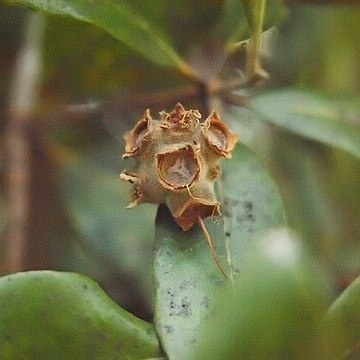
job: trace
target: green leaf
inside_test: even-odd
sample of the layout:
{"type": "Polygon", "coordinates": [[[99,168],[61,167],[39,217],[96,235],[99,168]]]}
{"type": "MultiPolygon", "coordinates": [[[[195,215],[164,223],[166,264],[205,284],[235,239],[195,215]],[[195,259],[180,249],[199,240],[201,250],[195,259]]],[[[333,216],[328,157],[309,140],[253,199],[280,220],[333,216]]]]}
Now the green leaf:
{"type": "Polygon", "coordinates": [[[299,360],[305,359],[310,360],[331,359],[327,352],[322,321],[328,304],[328,290],[327,285],[317,265],[308,258],[301,248],[301,244],[294,239],[289,237],[285,230],[268,233],[265,237],[265,241],[261,243],[251,265],[242,275],[241,280],[234,289],[230,289],[216,297],[216,306],[205,321],[198,328],[199,338],[190,357],[185,360],[215,360],[219,359],[274,360],[284,359],[299,360]]]}
{"type": "MultiPolygon", "coordinates": [[[[206,315],[213,302],[211,295],[215,289],[224,285],[224,278],[212,259],[203,234],[197,225],[186,232],[182,231],[174,221],[168,209],[163,205],[159,207],[156,222],[154,265],[155,295],[154,323],[163,347],[169,359],[186,359],[186,353],[190,353],[197,338],[197,329],[199,324],[206,315]]],[[[207,220],[206,225],[217,248],[217,253],[220,260],[224,260],[223,233],[221,223],[217,223],[207,220]]]]}
{"type": "MultiPolygon", "coordinates": [[[[266,9],[263,29],[266,30],[273,26],[277,25],[286,15],[287,11],[282,1],[278,0],[265,0],[266,4],[266,9]]],[[[256,8],[257,4],[256,4],[259,0],[254,1],[242,0],[241,2],[243,7],[246,18],[250,28],[254,28],[256,25],[256,21],[255,19],[258,14],[255,13],[256,8]]]]}
{"type": "Polygon", "coordinates": [[[121,168],[125,167],[124,161],[119,161],[118,147],[116,143],[111,142],[109,146],[97,146],[95,151],[84,152],[82,156],[71,158],[63,167],[61,182],[65,205],[74,226],[81,238],[81,244],[86,251],[93,256],[94,260],[99,260],[121,273],[128,274],[143,292],[147,302],[151,303],[151,275],[149,271],[152,265],[148,255],[152,248],[152,239],[154,231],[154,223],[156,208],[149,204],[143,205],[130,210],[126,208],[130,198],[130,187],[117,179],[121,168]]]}
{"type": "MultiPolygon", "coordinates": [[[[237,42],[249,39],[251,33],[251,29],[253,25],[253,17],[251,14],[251,6],[254,2],[234,0],[225,0],[223,7],[223,12],[220,24],[220,30],[227,42],[227,46],[231,49],[232,45],[237,42]]],[[[263,27],[263,31],[265,31],[279,23],[285,16],[287,12],[281,1],[270,1],[268,0],[267,3],[263,27]]]]}
{"type": "Polygon", "coordinates": [[[79,20],[91,23],[99,27],[128,46],[137,51],[150,60],[160,65],[169,66],[174,66],[187,73],[192,73],[188,66],[181,58],[174,49],[165,35],[154,25],[149,23],[146,19],[136,12],[124,1],[107,0],[101,1],[73,0],[7,0],[8,3],[13,4],[27,6],[33,9],[44,11],[51,14],[70,16],[79,20]]]}
{"type": "Polygon", "coordinates": [[[331,306],[327,314],[326,321],[326,325],[330,332],[330,336],[333,336],[333,339],[341,339],[342,342],[337,341],[333,349],[334,353],[338,356],[343,355],[351,350],[360,344],[360,277],[359,277],[351,283],[348,287],[331,306]]]}
{"type": "MultiPolygon", "coordinates": [[[[214,293],[229,285],[213,261],[206,243],[205,237],[198,225],[184,233],[174,222],[168,210],[161,205],[156,220],[154,269],[155,290],[155,325],[164,349],[170,359],[186,359],[198,340],[198,328],[214,305],[214,293]]],[[[222,211],[224,216],[219,218],[217,222],[207,219],[206,224],[220,260],[226,270],[232,277],[251,264],[250,260],[260,236],[266,230],[284,225],[285,219],[281,202],[277,190],[258,158],[242,145],[238,144],[230,161],[225,161],[223,185],[219,190],[222,201],[222,211]]]]}
{"type": "Polygon", "coordinates": [[[360,115],[360,105],[358,101],[339,101],[319,95],[291,89],[284,89],[257,95],[250,99],[248,106],[258,114],[261,119],[269,123],[280,127],[295,134],[327,144],[338,147],[360,158],[360,128],[355,125],[354,119],[360,115]]]}
{"type": "Polygon", "coordinates": [[[237,0],[228,0],[224,2],[223,7],[223,11],[220,25],[220,29],[224,37],[230,45],[235,42],[249,38],[249,28],[246,19],[242,2],[237,0]]]}
{"type": "Polygon", "coordinates": [[[159,355],[159,345],[152,326],[120,308],[90,279],[77,274],[48,271],[33,271],[26,273],[20,273],[0,278],[0,358],[5,360],[22,359],[130,359],[139,359],[155,357],[159,355]]]}
{"type": "Polygon", "coordinates": [[[286,226],[286,218],[281,198],[278,190],[271,178],[267,170],[257,156],[242,144],[237,144],[230,161],[224,161],[223,166],[223,175],[221,191],[222,194],[224,227],[228,255],[228,259],[232,275],[239,274],[249,266],[249,259],[254,251],[255,246],[259,241],[259,237],[268,230],[286,226]]]}

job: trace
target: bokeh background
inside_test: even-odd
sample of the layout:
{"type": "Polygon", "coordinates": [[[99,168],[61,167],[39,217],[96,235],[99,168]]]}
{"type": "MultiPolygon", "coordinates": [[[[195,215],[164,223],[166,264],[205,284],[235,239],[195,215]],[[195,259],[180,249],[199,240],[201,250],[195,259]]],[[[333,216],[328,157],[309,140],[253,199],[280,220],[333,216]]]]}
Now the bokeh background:
{"type": "MultiPolygon", "coordinates": [[[[0,4],[0,274],[33,269],[51,269],[83,273],[98,281],[108,294],[126,309],[147,320],[152,319],[151,264],[156,206],[147,204],[131,210],[126,209],[129,187],[119,181],[119,173],[126,165],[121,159],[123,145],[122,134],[132,126],[146,108],[150,107],[154,115],[162,109],[170,110],[180,99],[186,107],[193,106],[205,112],[201,89],[188,90],[191,83],[174,70],[156,65],[94,26],[59,17],[34,17],[29,10],[0,4]],[[15,127],[19,138],[11,138],[14,130],[13,85],[20,53],[29,30],[30,17],[38,30],[38,49],[42,71],[38,77],[39,90],[20,130],[15,127]],[[20,221],[22,233],[15,232],[12,223],[14,217],[20,221]],[[23,145],[23,162],[16,154],[23,145]]],[[[241,140],[263,160],[277,183],[283,198],[290,226],[299,233],[332,279],[334,289],[340,292],[360,271],[360,161],[343,151],[308,140],[262,123],[250,110],[235,111],[229,104],[221,104],[222,116],[239,134],[241,140]]],[[[354,4],[346,6],[336,2],[288,2],[280,5],[277,26],[265,33],[263,44],[263,63],[271,78],[262,88],[294,87],[320,92],[335,99],[350,99],[360,102],[360,6],[354,4]]],[[[204,77],[221,70],[228,79],[244,67],[241,51],[234,53],[222,70],[222,37],[219,30],[224,3],[219,0],[193,2],[189,0],[165,1],[130,1],[131,5],[150,22],[165,30],[179,52],[195,66],[204,70],[204,77]]],[[[360,128],[360,113],[355,111],[350,121],[360,128]]]]}

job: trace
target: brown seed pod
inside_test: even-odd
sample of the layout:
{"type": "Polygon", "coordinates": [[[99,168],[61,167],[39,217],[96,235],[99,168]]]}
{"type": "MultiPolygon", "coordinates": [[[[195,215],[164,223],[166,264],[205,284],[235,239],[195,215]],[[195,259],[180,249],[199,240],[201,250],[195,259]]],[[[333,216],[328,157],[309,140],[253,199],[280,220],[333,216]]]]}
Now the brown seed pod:
{"type": "Polygon", "coordinates": [[[232,133],[214,110],[203,123],[200,123],[201,114],[196,110],[186,110],[179,102],[170,113],[162,111],[158,120],[152,118],[148,109],[130,132],[125,133],[125,151],[123,158],[133,157],[136,164],[133,170],[125,170],[121,173],[120,178],[133,184],[132,200],[128,207],[132,207],[142,202],[163,203],[167,205],[178,225],[185,231],[191,228],[194,224],[207,217],[220,214],[219,203],[215,196],[214,184],[220,173],[219,161],[223,158],[230,158],[238,136],[232,133]]]}
{"type": "Polygon", "coordinates": [[[214,185],[221,172],[219,163],[222,158],[230,158],[238,136],[231,132],[215,111],[202,123],[200,123],[201,115],[198,110],[185,110],[179,102],[170,113],[162,111],[159,120],[152,119],[148,109],[130,132],[125,133],[125,151],[123,158],[133,157],[136,165],[133,170],[125,170],[120,174],[120,178],[133,184],[132,199],[128,207],[133,207],[142,202],[161,203],[166,204],[178,225],[185,231],[189,230],[195,223],[199,223],[207,241],[213,259],[222,273],[227,276],[218,260],[209,234],[202,219],[220,214],[220,205],[215,194],[214,185]]]}

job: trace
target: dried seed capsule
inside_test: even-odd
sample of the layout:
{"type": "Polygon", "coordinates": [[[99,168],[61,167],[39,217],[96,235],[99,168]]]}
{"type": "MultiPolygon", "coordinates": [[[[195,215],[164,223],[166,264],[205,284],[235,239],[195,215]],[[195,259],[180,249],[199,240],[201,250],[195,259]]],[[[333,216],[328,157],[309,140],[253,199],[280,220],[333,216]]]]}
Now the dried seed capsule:
{"type": "Polygon", "coordinates": [[[229,158],[237,140],[237,136],[228,129],[217,113],[213,112],[204,122],[200,124],[201,114],[196,110],[186,110],[179,102],[170,113],[162,111],[159,120],[153,119],[148,109],[133,129],[125,134],[125,152],[122,158],[133,157],[136,164],[133,170],[124,170],[120,176],[124,180],[133,184],[132,201],[128,207],[132,207],[141,202],[163,203],[167,205],[175,220],[185,232],[201,219],[219,214],[219,203],[215,197],[214,184],[220,173],[219,161],[223,158],[229,158]]]}

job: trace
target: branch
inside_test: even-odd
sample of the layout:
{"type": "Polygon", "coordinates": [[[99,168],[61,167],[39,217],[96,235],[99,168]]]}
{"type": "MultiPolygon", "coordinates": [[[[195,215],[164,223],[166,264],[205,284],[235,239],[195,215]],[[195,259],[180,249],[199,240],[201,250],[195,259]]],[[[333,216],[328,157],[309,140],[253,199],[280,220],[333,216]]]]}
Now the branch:
{"type": "Polygon", "coordinates": [[[108,99],[103,101],[92,101],[85,103],[62,105],[44,116],[34,125],[44,127],[52,127],[54,123],[70,123],[86,121],[100,115],[109,110],[116,111],[142,111],[147,108],[154,109],[162,109],[173,106],[178,102],[195,101],[199,101],[203,93],[205,86],[207,95],[213,97],[218,97],[223,100],[226,100],[230,91],[238,89],[246,89],[255,85],[251,82],[245,81],[242,76],[232,78],[223,81],[215,79],[208,83],[192,84],[180,88],[148,93],[130,92],[114,95],[108,99]]]}
{"type": "Polygon", "coordinates": [[[25,26],[25,39],[18,56],[10,92],[9,104],[8,125],[6,135],[7,175],[8,197],[8,218],[6,238],[6,245],[7,249],[5,270],[10,273],[23,270],[26,250],[27,230],[28,222],[30,187],[30,148],[26,130],[38,99],[38,91],[40,67],[40,59],[43,30],[43,18],[35,13],[30,13],[25,26]]]}

